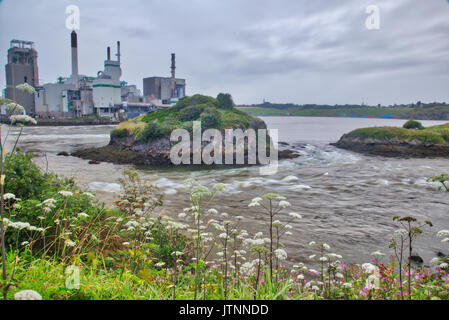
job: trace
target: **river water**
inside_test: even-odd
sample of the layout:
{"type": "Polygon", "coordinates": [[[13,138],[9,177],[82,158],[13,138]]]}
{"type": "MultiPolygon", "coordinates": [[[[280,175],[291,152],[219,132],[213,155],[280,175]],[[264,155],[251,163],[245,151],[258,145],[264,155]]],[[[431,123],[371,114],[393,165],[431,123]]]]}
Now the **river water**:
{"type": "MultiPolygon", "coordinates": [[[[333,251],[343,255],[344,260],[350,263],[362,263],[370,261],[370,252],[378,250],[389,254],[388,237],[397,227],[391,219],[397,215],[411,215],[421,219],[430,219],[435,227],[427,230],[417,243],[415,252],[425,259],[426,264],[439,251],[446,253],[448,248],[435,235],[440,229],[449,229],[449,196],[438,190],[437,185],[426,181],[428,177],[449,172],[449,159],[402,159],[367,156],[336,148],[328,144],[338,140],[342,134],[357,128],[373,126],[402,126],[406,120],[386,119],[290,117],[263,117],[269,128],[279,129],[279,140],[289,143],[302,155],[297,159],[280,161],[277,174],[267,177],[259,175],[259,167],[191,170],[187,168],[138,168],[141,174],[152,179],[166,194],[164,209],[170,214],[176,214],[189,205],[186,190],[183,185],[184,179],[193,178],[207,186],[223,182],[227,187],[227,191],[216,198],[214,207],[231,215],[241,215],[245,217],[242,226],[251,232],[267,230],[256,210],[247,207],[251,199],[269,192],[274,192],[287,197],[292,206],[287,212],[299,212],[304,218],[293,223],[292,235],[287,237],[284,242],[290,258],[307,262],[307,257],[314,252],[306,245],[311,241],[323,241],[331,245],[333,251]]],[[[42,169],[66,176],[73,176],[84,189],[96,192],[98,198],[111,206],[120,186],[117,181],[123,170],[132,166],[104,163],[90,166],[87,161],[73,157],[55,156],[60,151],[72,152],[77,149],[104,145],[109,142],[109,134],[114,126],[79,126],[75,127],[25,127],[19,146],[37,149],[35,161],[42,169]]],[[[425,126],[443,123],[436,121],[422,121],[425,126]]],[[[281,214],[278,218],[285,221],[289,220],[287,216],[281,214]]],[[[11,138],[17,133],[17,129],[13,128],[11,138]]]]}

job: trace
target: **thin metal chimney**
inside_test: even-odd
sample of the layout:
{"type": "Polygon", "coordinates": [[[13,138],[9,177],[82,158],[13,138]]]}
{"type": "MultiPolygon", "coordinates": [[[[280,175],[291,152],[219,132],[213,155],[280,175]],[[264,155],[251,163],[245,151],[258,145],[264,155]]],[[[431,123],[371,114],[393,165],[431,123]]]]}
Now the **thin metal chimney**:
{"type": "Polygon", "coordinates": [[[79,89],[79,84],[78,63],[78,58],[77,39],[77,35],[74,29],[71,34],[71,54],[72,62],[71,60],[72,66],[72,84],[74,85],[75,89],[79,89]]]}
{"type": "Polygon", "coordinates": [[[117,52],[116,57],[117,55],[117,60],[120,64],[120,55],[121,57],[120,48],[120,41],[117,41],[117,52]]]}
{"type": "Polygon", "coordinates": [[[111,60],[111,51],[109,45],[107,48],[107,60],[111,60]]]}
{"type": "Polygon", "coordinates": [[[175,71],[176,67],[175,62],[175,53],[172,53],[171,56],[171,75],[174,80],[175,78],[175,71]]]}

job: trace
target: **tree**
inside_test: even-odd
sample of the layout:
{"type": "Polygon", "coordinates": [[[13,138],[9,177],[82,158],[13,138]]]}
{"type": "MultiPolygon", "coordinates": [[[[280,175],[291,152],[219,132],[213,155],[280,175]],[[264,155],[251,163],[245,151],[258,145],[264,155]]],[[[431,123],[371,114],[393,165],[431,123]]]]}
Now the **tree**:
{"type": "Polygon", "coordinates": [[[219,93],[216,99],[217,99],[218,103],[219,103],[218,108],[223,109],[229,110],[233,108],[235,105],[233,101],[232,96],[228,93],[219,93]]]}
{"type": "Polygon", "coordinates": [[[403,126],[403,128],[408,129],[416,129],[420,130],[424,129],[424,128],[421,122],[413,120],[408,120],[403,126]]]}

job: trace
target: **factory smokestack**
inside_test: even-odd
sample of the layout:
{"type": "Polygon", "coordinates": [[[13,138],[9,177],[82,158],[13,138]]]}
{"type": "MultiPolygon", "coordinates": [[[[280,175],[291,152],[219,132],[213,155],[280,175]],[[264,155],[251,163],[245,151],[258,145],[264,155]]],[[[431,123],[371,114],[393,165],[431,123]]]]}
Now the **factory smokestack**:
{"type": "Polygon", "coordinates": [[[111,51],[109,45],[107,48],[107,60],[111,60],[111,51]]]}
{"type": "Polygon", "coordinates": [[[175,78],[175,68],[176,70],[175,62],[175,53],[172,53],[171,56],[171,75],[174,80],[175,78]]]}
{"type": "Polygon", "coordinates": [[[78,89],[79,87],[78,65],[78,56],[77,39],[77,35],[75,31],[73,30],[71,34],[71,54],[72,62],[71,60],[72,66],[72,83],[75,87],[75,89],[78,89]]]}
{"type": "Polygon", "coordinates": [[[176,98],[176,86],[175,69],[176,69],[175,62],[175,53],[172,53],[171,56],[171,92],[172,92],[171,96],[172,98],[176,98]]]}
{"type": "Polygon", "coordinates": [[[120,41],[117,41],[117,55],[116,53],[117,57],[117,60],[120,64],[120,55],[121,57],[120,48],[120,41]]]}

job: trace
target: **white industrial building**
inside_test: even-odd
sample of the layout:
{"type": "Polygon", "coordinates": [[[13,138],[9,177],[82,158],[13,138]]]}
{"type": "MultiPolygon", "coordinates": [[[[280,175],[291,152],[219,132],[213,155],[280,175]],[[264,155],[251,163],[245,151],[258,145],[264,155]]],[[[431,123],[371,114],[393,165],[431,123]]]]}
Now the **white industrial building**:
{"type": "Polygon", "coordinates": [[[111,60],[110,47],[107,48],[107,58],[104,63],[104,70],[98,72],[97,77],[80,76],[78,73],[78,46],[77,35],[74,30],[71,34],[71,57],[72,73],[70,78],[60,78],[58,83],[49,83],[37,88],[35,113],[42,117],[80,117],[89,115],[94,113],[101,117],[106,117],[117,118],[122,103],[120,78],[122,73],[120,65],[120,42],[117,42],[117,60],[111,60]]]}
{"type": "MultiPolygon", "coordinates": [[[[111,49],[107,46],[107,56],[104,62],[104,69],[98,72],[95,77],[80,75],[78,71],[78,34],[72,30],[71,35],[71,75],[67,77],[59,77],[56,83],[48,83],[40,85],[38,80],[37,57],[37,51],[33,49],[32,42],[13,40],[8,53],[8,63],[6,67],[7,79],[7,84],[13,87],[18,84],[30,82],[36,90],[35,96],[30,95],[29,101],[25,101],[25,97],[19,100],[25,105],[27,114],[43,118],[75,118],[93,115],[118,119],[120,115],[134,116],[170,106],[185,96],[185,79],[175,79],[175,54],[172,54],[172,76],[168,78],[155,77],[144,79],[144,95],[137,89],[136,85],[128,85],[125,81],[121,81],[122,73],[120,59],[120,41],[117,42],[116,60],[111,59],[111,49]]],[[[13,98],[19,94],[8,88],[5,93],[13,98]]]]}

